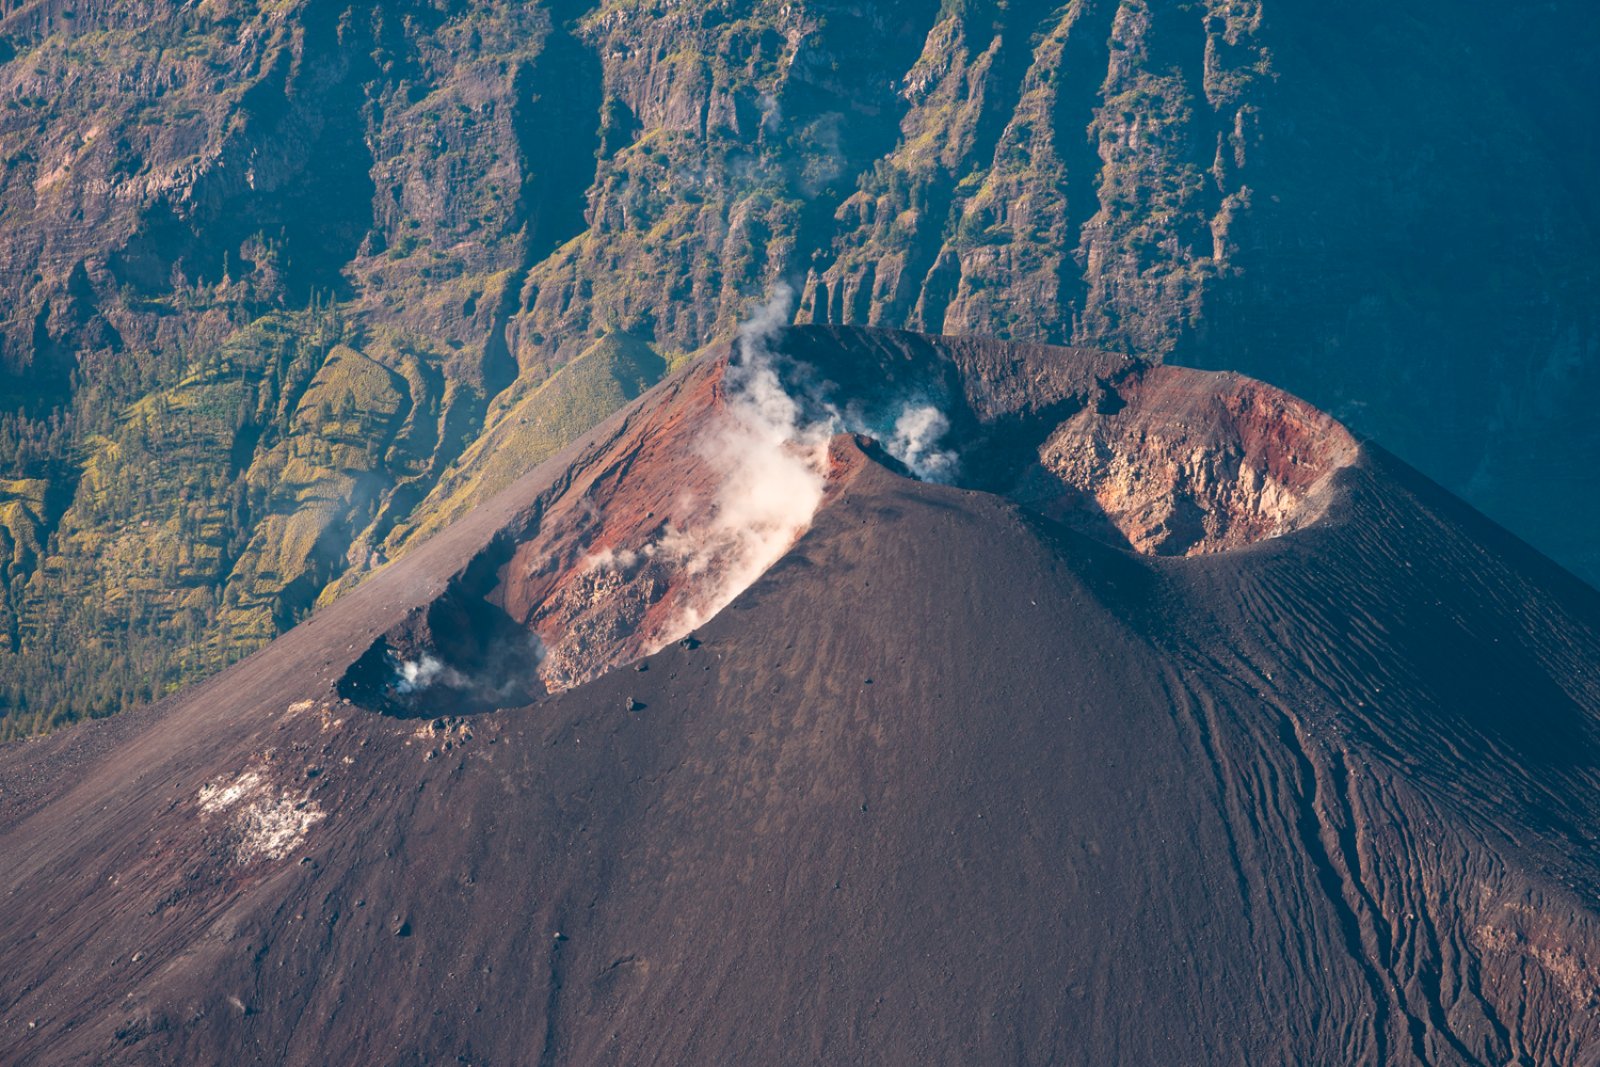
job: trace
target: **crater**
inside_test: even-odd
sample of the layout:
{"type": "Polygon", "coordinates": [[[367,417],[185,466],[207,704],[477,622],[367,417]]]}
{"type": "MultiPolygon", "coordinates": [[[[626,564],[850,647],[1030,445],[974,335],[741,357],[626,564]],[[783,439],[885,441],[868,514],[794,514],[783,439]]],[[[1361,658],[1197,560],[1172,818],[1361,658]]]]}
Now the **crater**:
{"type": "Polygon", "coordinates": [[[378,637],[336,683],[337,694],[362,708],[401,718],[428,718],[472,714],[528,704],[546,691],[538,672],[544,651],[537,634],[514,621],[492,597],[508,547],[499,541],[484,552],[430,604],[410,611],[402,621],[378,637]]]}
{"type": "Polygon", "coordinates": [[[1242,376],[1159,366],[1105,387],[1108,395],[1059,424],[1039,448],[1037,465],[1023,477],[1014,496],[1089,535],[1149,555],[1192,556],[1236,549],[1303,528],[1325,514],[1332,475],[1354,461],[1360,445],[1336,420],[1286,393],[1242,376]]]}
{"type": "Polygon", "coordinates": [[[1236,549],[1302,528],[1326,511],[1331,476],[1356,458],[1358,443],[1336,421],[1290,395],[1242,376],[1151,365],[1126,356],[964,339],[811,327],[782,333],[782,356],[730,379],[727,349],[667,382],[575,459],[437,598],[376,639],[338,683],[339,694],[360,706],[398,717],[438,718],[527,705],[545,694],[573,688],[694,632],[782,557],[827,502],[869,464],[1017,499],[1023,505],[1108,543],[1149,555],[1190,556],[1236,549]],[[908,412],[927,416],[919,448],[909,448],[908,412]],[[937,471],[916,469],[931,455],[950,457],[937,471]]]}

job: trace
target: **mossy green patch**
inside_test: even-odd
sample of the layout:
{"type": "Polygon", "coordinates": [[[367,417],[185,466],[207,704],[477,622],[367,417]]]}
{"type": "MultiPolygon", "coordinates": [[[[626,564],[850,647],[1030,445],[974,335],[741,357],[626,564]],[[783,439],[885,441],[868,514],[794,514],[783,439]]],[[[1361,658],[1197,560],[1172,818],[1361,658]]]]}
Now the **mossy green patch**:
{"type": "Polygon", "coordinates": [[[506,486],[649,388],[666,373],[667,364],[649,345],[623,332],[614,332],[601,339],[515,404],[463,454],[460,460],[440,479],[436,488],[415,511],[415,521],[397,529],[387,545],[391,553],[440,528],[506,486]]]}

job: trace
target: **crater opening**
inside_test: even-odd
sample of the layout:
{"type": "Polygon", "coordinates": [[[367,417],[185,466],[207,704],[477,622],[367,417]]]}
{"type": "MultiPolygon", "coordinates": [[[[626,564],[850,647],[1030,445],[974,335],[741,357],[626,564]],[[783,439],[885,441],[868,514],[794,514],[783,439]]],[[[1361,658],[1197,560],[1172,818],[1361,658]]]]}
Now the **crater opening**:
{"type": "Polygon", "coordinates": [[[1360,445],[1337,421],[1295,397],[1246,377],[1160,366],[1113,387],[1114,398],[1081,411],[1058,426],[1039,448],[1039,464],[1027,473],[1015,493],[1024,502],[1089,535],[1150,555],[1189,556],[1232,550],[1302,528],[1326,512],[1330,476],[1353,461],[1360,445]]]}
{"type": "Polygon", "coordinates": [[[359,707],[404,719],[458,716],[527,705],[546,692],[538,671],[545,652],[537,634],[519,624],[487,596],[498,583],[499,560],[508,554],[504,546],[496,546],[481,556],[436,601],[410,612],[403,621],[378,637],[335,684],[338,694],[359,707]]]}
{"type": "Polygon", "coordinates": [[[573,688],[689,634],[753,584],[807,530],[815,513],[872,461],[902,475],[1010,496],[1032,510],[1115,546],[1150,555],[1190,556],[1236,549],[1307,526],[1326,512],[1333,473],[1353,462],[1360,446],[1336,421],[1296,398],[1246,377],[1157,365],[1110,354],[813,327],[781,334],[787,346],[729,377],[727,359],[700,362],[662,390],[643,413],[594,446],[435,599],[377,638],[337,683],[339,694],[360,706],[393,716],[439,718],[527,705],[545,694],[573,688]]]}

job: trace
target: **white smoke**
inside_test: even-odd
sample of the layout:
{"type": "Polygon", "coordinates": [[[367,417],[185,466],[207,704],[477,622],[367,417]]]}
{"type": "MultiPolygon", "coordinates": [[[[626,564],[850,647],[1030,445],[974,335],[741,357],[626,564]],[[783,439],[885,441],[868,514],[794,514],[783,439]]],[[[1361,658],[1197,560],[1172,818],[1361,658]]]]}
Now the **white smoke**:
{"type": "Polygon", "coordinates": [[[791,319],[795,292],[788,283],[780,279],[776,283],[766,302],[747,320],[738,327],[737,332],[739,344],[738,353],[743,359],[734,361],[734,367],[763,366],[770,369],[773,358],[771,343],[791,319]]]}
{"type": "Polygon", "coordinates": [[[687,524],[669,523],[657,539],[637,549],[603,548],[585,559],[582,570],[630,570],[648,560],[694,580],[680,585],[680,602],[676,615],[654,642],[651,652],[682,637],[727,606],[783,556],[808,529],[824,498],[830,438],[845,430],[881,437],[887,450],[917,476],[929,481],[949,481],[959,465],[956,453],[939,447],[950,423],[933,403],[903,403],[889,433],[882,431],[854,407],[844,413],[825,398],[822,386],[805,386],[801,398],[786,390],[771,343],[791,318],[793,290],[780,281],[767,303],[739,328],[735,355],[724,370],[724,404],[720,417],[697,442],[697,450],[719,477],[713,501],[690,501],[684,510],[696,517],[687,524]]]}
{"type": "Polygon", "coordinates": [[[452,685],[459,683],[458,673],[433,656],[425,655],[419,660],[414,661],[408,660],[400,662],[396,667],[395,690],[401,694],[410,694],[426,689],[439,680],[452,685]]]}
{"type": "Polygon", "coordinates": [[[761,114],[760,125],[763,129],[776,130],[783,124],[783,113],[781,103],[773,93],[763,93],[759,100],[759,105],[761,114]]]}
{"type": "Polygon", "coordinates": [[[408,694],[429,686],[442,669],[442,664],[435,658],[426,656],[420,661],[405,661],[397,669],[396,689],[403,694],[408,694]]]}
{"type": "Polygon", "coordinates": [[[415,695],[439,684],[457,692],[492,701],[503,700],[524,692],[528,671],[508,668],[513,665],[519,667],[531,660],[535,668],[545,657],[545,648],[535,633],[497,649],[497,661],[475,675],[469,675],[444,662],[434,655],[426,653],[415,660],[402,660],[390,653],[394,672],[392,687],[394,692],[403,696],[415,695]]]}
{"type": "Polygon", "coordinates": [[[580,574],[598,570],[632,570],[642,558],[650,558],[655,554],[656,546],[650,543],[637,552],[626,548],[618,549],[607,547],[590,554],[583,560],[579,568],[580,574]]]}
{"type": "Polygon", "coordinates": [[[702,579],[691,587],[667,642],[675,639],[719,612],[783,556],[808,528],[824,496],[829,441],[837,427],[831,416],[808,422],[799,403],[784,388],[774,365],[771,341],[791,317],[793,290],[781,282],[768,302],[738,330],[738,358],[731,360],[724,374],[724,412],[721,421],[698,441],[698,451],[721,476],[706,522],[692,529],[669,528],[656,548],[679,560],[685,573],[702,579]]]}
{"type": "Polygon", "coordinates": [[[906,403],[902,408],[886,447],[892,456],[899,460],[919,478],[926,481],[945,482],[952,480],[958,470],[958,457],[955,452],[940,448],[940,444],[950,425],[946,416],[934,405],[906,403]]]}
{"type": "Polygon", "coordinates": [[[787,391],[779,377],[771,342],[790,319],[794,295],[792,288],[780,280],[766,304],[738,329],[743,361],[730,364],[726,377],[728,407],[743,424],[770,429],[780,439],[814,449],[820,440],[825,455],[827,438],[843,430],[880,439],[887,451],[921,480],[945,483],[952,481],[959,470],[959,455],[940,446],[951,422],[937,406],[926,401],[904,401],[889,433],[853,402],[840,410],[817,385],[807,390],[806,406],[819,413],[808,422],[802,417],[802,405],[787,391]]]}

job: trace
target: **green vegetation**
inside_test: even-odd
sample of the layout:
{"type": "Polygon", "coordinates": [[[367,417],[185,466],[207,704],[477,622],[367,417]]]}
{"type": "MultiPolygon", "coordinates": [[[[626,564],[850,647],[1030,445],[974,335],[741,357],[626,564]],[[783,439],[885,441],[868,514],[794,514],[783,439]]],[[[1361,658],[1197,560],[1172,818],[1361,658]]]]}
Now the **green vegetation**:
{"type": "Polygon", "coordinates": [[[0,425],[0,469],[41,475],[0,481],[0,738],[22,736],[160,697],[250,653],[376,565],[492,493],[659,380],[667,366],[648,345],[623,333],[610,334],[514,402],[436,481],[431,477],[467,401],[447,388],[403,331],[354,331],[339,309],[318,305],[303,312],[272,312],[235,330],[215,348],[168,360],[175,382],[117,410],[86,407],[80,420],[6,418],[0,425]],[[71,498],[52,515],[52,485],[72,484],[71,498]]]}
{"type": "MultiPolygon", "coordinates": [[[[540,6],[488,0],[453,9],[386,5],[330,23],[296,0],[211,0],[191,7],[160,3],[137,30],[91,15],[22,43],[7,72],[55,93],[0,119],[0,144],[15,165],[0,174],[0,201],[14,230],[41,233],[47,254],[0,239],[0,268],[25,263],[35,280],[14,293],[0,341],[33,361],[0,418],[0,737],[22,735],[159,696],[238,659],[561,448],[713,338],[729,333],[778,276],[798,277],[823,247],[843,319],[940,329],[951,307],[988,332],[1027,332],[1026,314],[1065,317],[1062,308],[1004,306],[1002,293],[1051,291],[1067,257],[1052,93],[1071,18],[976,0],[899,13],[838,4],[701,7],[611,0],[564,24],[540,6]],[[941,264],[956,268],[947,292],[935,284],[941,264]]],[[[1165,201],[1189,212],[1194,175],[1160,155],[1124,169],[1131,212],[1165,201]]],[[[1128,107],[1163,113],[1180,146],[1188,101],[1127,96],[1128,107]]],[[[1228,20],[1228,48],[1248,49],[1249,12],[1228,20]]],[[[1129,245],[1159,245],[1167,233],[1128,225],[1129,245]]]]}
{"type": "MultiPolygon", "coordinates": [[[[18,736],[157,696],[238,658],[514,478],[740,321],[780,277],[801,290],[797,318],[1095,345],[1213,363],[1264,375],[1358,422],[1438,477],[1509,518],[1586,505],[1558,464],[1522,462],[1552,433],[1577,457],[1600,448],[1582,339],[1593,335],[1594,291],[1570,267],[1597,258],[1574,175],[1594,166],[1593,146],[1573,141],[1588,96],[1552,80],[1535,124],[1495,77],[1410,61],[1428,55],[1538,56],[1576,29],[1571,16],[1467,18],[1436,2],[1397,18],[1328,19],[1250,0],[815,2],[386,3],[331,9],[302,0],[151,0],[133,22],[122,4],[29,8],[8,21],[0,77],[0,313],[0,737],[18,736]],[[1413,418],[1418,382],[1446,380],[1438,419],[1413,418]],[[1482,248],[1512,249],[1485,269],[1482,248]]],[[[1529,522],[1519,529],[1595,574],[1592,521],[1529,522]]]]}
{"type": "Polygon", "coordinates": [[[606,336],[521,398],[484,432],[440,480],[416,512],[414,521],[398,527],[389,537],[387,548],[393,553],[440,528],[500,490],[649,388],[666,373],[666,363],[648,345],[620,331],[606,336]]]}
{"type": "Polygon", "coordinates": [[[4,610],[9,623],[0,646],[0,731],[7,736],[35,732],[81,716],[107,714],[130,702],[152,699],[255,648],[263,635],[236,637],[220,626],[223,587],[258,515],[270,507],[268,495],[239,461],[257,444],[270,445],[290,434],[296,402],[343,330],[338,314],[320,307],[297,314],[274,313],[236,331],[215,349],[159,360],[174,369],[174,384],[117,409],[112,398],[117,384],[138,386],[138,381],[110,376],[80,391],[79,407],[50,441],[37,445],[33,425],[13,419],[11,434],[1,434],[0,469],[39,468],[45,479],[0,483],[0,519],[12,544],[4,610]],[[59,514],[52,514],[51,485],[73,487],[59,514]]]}

